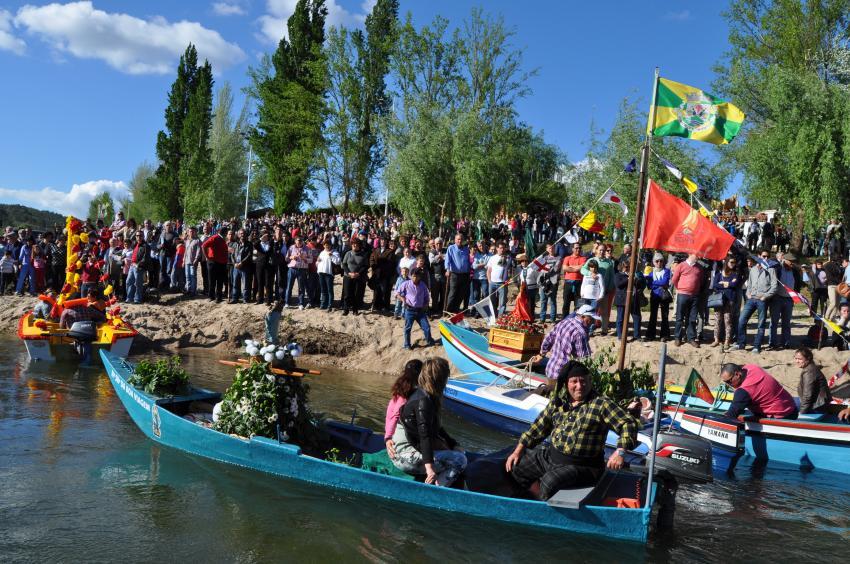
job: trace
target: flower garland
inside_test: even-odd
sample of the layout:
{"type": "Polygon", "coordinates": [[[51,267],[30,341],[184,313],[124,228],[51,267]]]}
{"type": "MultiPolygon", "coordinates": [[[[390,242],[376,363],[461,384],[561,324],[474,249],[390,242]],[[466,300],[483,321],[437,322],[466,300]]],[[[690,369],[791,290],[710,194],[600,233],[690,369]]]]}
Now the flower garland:
{"type": "Polygon", "coordinates": [[[544,333],[544,329],[543,324],[522,319],[514,309],[513,311],[503,314],[496,319],[496,326],[505,330],[531,335],[535,335],[544,333]]]}

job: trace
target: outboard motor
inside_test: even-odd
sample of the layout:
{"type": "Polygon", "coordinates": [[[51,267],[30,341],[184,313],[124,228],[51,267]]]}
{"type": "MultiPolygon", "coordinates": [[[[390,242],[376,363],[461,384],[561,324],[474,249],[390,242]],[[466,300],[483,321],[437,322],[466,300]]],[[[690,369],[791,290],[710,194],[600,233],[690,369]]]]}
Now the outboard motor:
{"type": "Polygon", "coordinates": [[[667,431],[658,433],[658,438],[655,463],[657,471],[663,471],[680,481],[695,483],[705,483],[713,481],[713,458],[711,441],[697,436],[676,431],[667,431]]]}
{"type": "Polygon", "coordinates": [[[77,352],[82,358],[81,364],[86,365],[91,364],[92,356],[92,342],[97,339],[97,328],[95,322],[90,320],[78,321],[73,323],[66,335],[75,340],[75,347],[77,352]]]}

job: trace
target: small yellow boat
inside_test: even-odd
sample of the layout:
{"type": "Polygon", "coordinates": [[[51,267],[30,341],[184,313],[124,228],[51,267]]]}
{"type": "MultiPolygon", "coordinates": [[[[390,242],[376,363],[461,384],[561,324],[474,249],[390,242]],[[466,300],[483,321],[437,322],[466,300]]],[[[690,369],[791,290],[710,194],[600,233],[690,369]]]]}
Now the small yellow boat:
{"type": "MultiPolygon", "coordinates": [[[[30,360],[55,360],[59,358],[73,358],[80,354],[87,359],[98,359],[97,349],[105,349],[122,358],[127,357],[137,332],[131,325],[119,316],[120,308],[109,309],[100,304],[106,321],[95,323],[91,321],[76,323],[70,328],[60,328],[60,317],[63,309],[88,305],[86,298],[71,300],[80,290],[80,269],[82,265],[80,258],[89,235],[82,231],[82,223],[70,215],[66,220],[67,246],[67,259],[65,284],[58,298],[39,296],[42,300],[48,302],[51,306],[49,319],[37,318],[32,311],[19,318],[18,336],[25,344],[30,360]]],[[[108,297],[113,291],[112,286],[107,286],[103,293],[108,297]]]]}

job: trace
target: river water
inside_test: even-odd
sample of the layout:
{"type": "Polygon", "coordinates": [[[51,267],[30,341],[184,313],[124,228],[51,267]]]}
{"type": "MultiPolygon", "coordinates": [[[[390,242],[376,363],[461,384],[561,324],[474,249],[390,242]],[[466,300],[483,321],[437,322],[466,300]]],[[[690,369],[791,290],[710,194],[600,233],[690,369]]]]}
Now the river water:
{"type": "MultiPolygon", "coordinates": [[[[88,562],[143,561],[256,562],[279,561],[339,562],[514,561],[741,561],[845,561],[850,547],[850,478],[842,475],[786,469],[761,471],[744,463],[733,479],[680,488],[674,532],[653,535],[647,547],[463,517],[310,486],[194,457],[152,443],[131,423],[102,369],[78,369],[68,364],[27,364],[25,350],[16,339],[0,338],[0,562],[53,561],[88,562]]],[[[356,408],[356,423],[380,429],[392,376],[328,370],[310,379],[313,409],[336,418],[349,420],[356,408]]],[[[234,369],[217,364],[211,354],[196,352],[184,356],[184,364],[197,385],[223,391],[232,379],[234,369]]],[[[513,439],[467,423],[447,413],[443,423],[462,444],[471,449],[493,450],[511,444],[513,439]]]]}

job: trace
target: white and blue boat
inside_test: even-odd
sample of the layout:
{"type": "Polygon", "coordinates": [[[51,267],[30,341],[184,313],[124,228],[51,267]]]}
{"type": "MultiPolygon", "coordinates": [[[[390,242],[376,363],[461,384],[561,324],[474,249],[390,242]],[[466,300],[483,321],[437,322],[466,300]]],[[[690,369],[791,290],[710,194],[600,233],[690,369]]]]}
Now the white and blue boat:
{"type": "MultiPolygon", "coordinates": [[[[127,380],[135,369],[130,363],[102,349],[100,354],[114,390],[132,420],[147,437],[160,444],[220,462],[248,468],[276,476],[433,509],[527,526],[547,528],[643,543],[647,538],[652,510],[657,499],[671,499],[672,488],[667,488],[662,480],[648,480],[646,473],[626,471],[607,472],[595,487],[562,491],[547,502],[497,496],[460,489],[438,487],[335,462],[306,454],[298,446],[263,437],[244,438],[221,433],[186,417],[196,410],[206,413],[220,400],[221,394],[191,387],[184,395],[165,398],[152,396],[132,386],[127,380]],[[639,493],[635,507],[614,507],[611,502],[614,498],[633,498],[639,493]]],[[[325,428],[345,454],[377,453],[384,448],[382,435],[360,426],[328,421],[325,428]]],[[[702,473],[689,475],[700,479],[710,465],[711,450],[705,444],[684,438],[694,456],[701,456],[699,464],[665,459],[688,470],[698,468],[702,473]]],[[[650,456],[649,475],[654,476],[655,456],[650,456]]],[[[481,455],[467,453],[471,462],[481,455]]]]}

